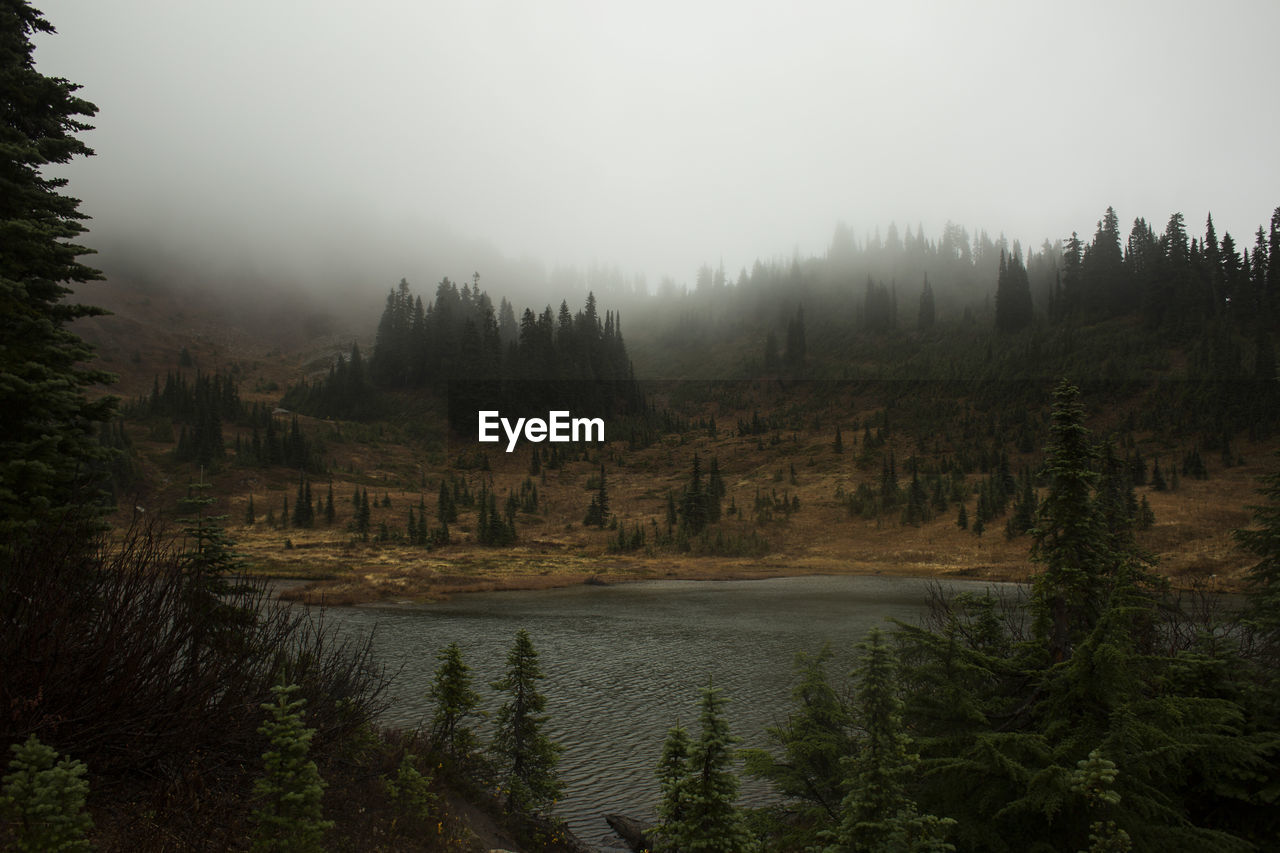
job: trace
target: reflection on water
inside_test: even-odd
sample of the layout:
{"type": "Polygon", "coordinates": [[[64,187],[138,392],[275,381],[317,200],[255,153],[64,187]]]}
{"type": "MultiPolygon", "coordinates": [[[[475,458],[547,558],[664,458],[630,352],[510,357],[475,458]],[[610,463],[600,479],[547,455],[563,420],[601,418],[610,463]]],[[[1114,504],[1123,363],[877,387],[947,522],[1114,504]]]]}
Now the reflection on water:
{"type": "MultiPolygon", "coordinates": [[[[653,773],[667,729],[678,719],[696,736],[698,690],[711,680],[729,698],[728,717],[743,746],[765,746],[764,729],[785,714],[796,652],[812,652],[828,641],[836,654],[830,673],[839,679],[849,670],[853,645],[873,626],[892,618],[915,623],[923,614],[928,580],[876,577],[812,577],[748,581],[706,582],[661,581],[613,586],[583,586],[547,591],[473,594],[435,605],[334,608],[328,617],[354,628],[374,629],[377,653],[392,671],[400,670],[386,722],[407,727],[421,725],[433,712],[426,694],[436,666],[435,653],[450,642],[458,642],[490,713],[502,702],[487,684],[500,677],[515,631],[526,628],[540,654],[551,736],[566,747],[559,768],[566,794],[557,809],[580,838],[603,849],[623,849],[602,819],[607,812],[651,819],[658,791],[653,773]]],[[[744,800],[755,803],[768,799],[766,787],[744,779],[744,800]]],[[[948,587],[982,590],[986,583],[948,583],[948,587]]]]}

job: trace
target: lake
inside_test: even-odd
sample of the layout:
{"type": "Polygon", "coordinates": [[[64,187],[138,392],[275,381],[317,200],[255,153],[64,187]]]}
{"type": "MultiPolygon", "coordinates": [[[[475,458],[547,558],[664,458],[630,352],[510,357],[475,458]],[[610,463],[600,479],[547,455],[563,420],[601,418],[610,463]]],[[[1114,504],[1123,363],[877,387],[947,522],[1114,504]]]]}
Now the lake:
{"type": "MultiPolygon", "coordinates": [[[[558,769],[566,791],[556,810],[582,840],[602,850],[625,849],[602,819],[607,812],[652,819],[658,794],[654,770],[667,731],[678,719],[696,740],[699,690],[712,681],[730,700],[726,714],[743,747],[768,746],[764,729],[786,716],[797,652],[814,652],[828,642],[836,654],[828,671],[836,685],[845,681],[853,660],[853,647],[871,627],[896,619],[915,624],[924,616],[929,580],[878,576],[840,576],[738,581],[661,581],[605,586],[584,585],[544,591],[468,594],[438,604],[331,608],[327,615],[349,629],[373,629],[378,656],[393,672],[400,669],[385,722],[408,728],[428,723],[433,710],[426,694],[437,665],[436,652],[456,640],[490,714],[503,702],[487,685],[501,676],[514,634],[527,629],[539,654],[551,736],[566,747],[558,769]]],[[[743,801],[768,802],[768,786],[744,778],[743,801]]],[[[979,591],[1011,585],[947,581],[944,589],[979,591]]]]}

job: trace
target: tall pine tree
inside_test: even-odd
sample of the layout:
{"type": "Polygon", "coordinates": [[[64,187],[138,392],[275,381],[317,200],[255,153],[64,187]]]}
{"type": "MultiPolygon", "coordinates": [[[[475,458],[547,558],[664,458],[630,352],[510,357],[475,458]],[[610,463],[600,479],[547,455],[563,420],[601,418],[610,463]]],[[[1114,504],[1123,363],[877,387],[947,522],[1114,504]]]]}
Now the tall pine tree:
{"type": "Polygon", "coordinates": [[[109,374],[81,366],[91,358],[91,349],[66,326],[77,318],[102,314],[101,310],[62,301],[71,291],[67,284],[101,279],[100,273],[76,260],[91,251],[73,242],[86,231],[78,200],[61,192],[68,180],[43,174],[45,170],[94,153],[76,135],[92,128],[81,119],[94,116],[97,107],[75,95],[80,86],[37,71],[32,37],[55,32],[53,26],[24,0],[11,0],[0,6],[0,103],[4,103],[4,121],[0,123],[0,305],[0,489],[0,553],[21,543],[42,526],[62,525],[62,535],[76,535],[65,525],[72,508],[86,505],[85,487],[93,484],[95,463],[108,452],[97,442],[93,425],[110,420],[116,402],[110,397],[87,400],[83,389],[112,380],[109,374]]]}
{"type": "Polygon", "coordinates": [[[527,632],[521,628],[507,657],[506,676],[492,684],[493,688],[508,694],[509,698],[498,711],[491,749],[497,762],[500,783],[506,792],[506,808],[513,812],[526,812],[547,807],[558,797],[561,786],[554,770],[563,749],[545,734],[545,697],[538,691],[538,682],[544,678],[538,660],[538,655],[527,632]]]}

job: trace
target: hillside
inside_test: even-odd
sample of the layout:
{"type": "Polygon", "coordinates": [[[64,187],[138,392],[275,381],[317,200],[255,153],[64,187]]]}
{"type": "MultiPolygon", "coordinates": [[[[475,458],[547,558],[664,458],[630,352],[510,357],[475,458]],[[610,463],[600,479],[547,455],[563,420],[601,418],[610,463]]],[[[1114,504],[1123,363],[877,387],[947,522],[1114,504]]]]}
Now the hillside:
{"type": "MultiPolygon", "coordinates": [[[[255,430],[245,425],[222,424],[226,457],[207,468],[173,459],[183,419],[163,422],[134,413],[125,418],[137,470],[119,510],[122,521],[135,508],[172,518],[188,482],[209,479],[232,536],[254,573],[316,580],[299,595],[341,603],[374,599],[421,600],[463,591],[667,577],[714,578],[850,572],[1024,580],[1032,570],[1027,535],[1005,536],[1013,497],[979,536],[972,529],[983,485],[1001,461],[1011,477],[1037,469],[1045,437],[1050,381],[810,381],[775,373],[752,380],[710,382],[642,381],[650,416],[645,440],[637,442],[634,421],[611,423],[606,445],[574,447],[556,468],[544,443],[536,474],[528,442],[510,454],[448,430],[442,400],[423,390],[379,391],[378,418],[354,422],[278,412],[282,427],[294,418],[322,461],[305,476],[317,506],[333,484],[334,522],[299,526],[294,519],[301,482],[297,469],[240,460],[255,430]],[[680,500],[696,453],[704,471],[715,458],[724,486],[722,521],[691,538],[666,523],[668,495],[680,500]],[[515,512],[516,542],[502,547],[479,544],[479,509],[465,502],[488,488],[501,504],[524,484],[537,490],[537,504],[515,512]],[[409,514],[437,523],[440,483],[465,495],[445,546],[410,545],[409,514]],[[603,464],[613,524],[601,529],[583,524],[603,464]],[[923,516],[906,518],[912,466],[932,494],[923,516]],[[368,537],[353,531],[355,493],[369,494],[368,537]],[[893,465],[897,488],[886,501],[884,482],[887,465],[893,465]],[[968,530],[956,526],[961,502],[970,520],[968,530]],[[255,524],[245,523],[252,496],[255,524]],[[740,434],[755,418],[756,434],[740,434]],[[843,447],[832,449],[838,425],[843,447]]],[[[275,409],[289,385],[320,376],[353,338],[372,350],[370,331],[350,328],[323,314],[279,314],[269,333],[208,298],[114,282],[100,289],[116,316],[81,322],[126,397],[147,395],[158,376],[223,372],[237,383],[243,403],[275,409]]],[[[1271,466],[1275,440],[1238,435],[1225,452],[1203,451],[1206,479],[1182,472],[1189,451],[1201,448],[1201,435],[1155,424],[1143,414],[1159,403],[1159,382],[1086,384],[1084,401],[1095,436],[1116,442],[1120,457],[1143,459],[1144,473],[1132,494],[1147,501],[1155,522],[1136,537],[1178,585],[1233,588],[1251,560],[1234,546],[1230,531],[1247,523],[1257,477],[1271,466]],[[1156,489],[1149,480],[1156,459],[1169,479],[1178,470],[1176,488],[1156,489]]],[[[1004,343],[959,326],[949,334],[849,342],[869,372],[927,373],[926,364],[959,363],[962,353],[988,348],[982,364],[1016,363],[1029,345],[1025,339],[1004,343]]],[[[1121,320],[1076,333],[1084,355],[1133,337],[1121,320]]],[[[1172,347],[1145,359],[1150,377],[1173,376],[1180,352],[1172,347]]],[[[634,369],[642,379],[678,361],[678,347],[666,346],[667,360],[651,367],[640,344],[634,369]]],[[[836,358],[816,356],[808,373],[831,375],[836,358]]],[[[728,363],[741,340],[717,346],[728,363]]],[[[646,329],[632,330],[632,339],[652,340],[646,329]]],[[[810,351],[838,351],[821,343],[810,351]]]]}

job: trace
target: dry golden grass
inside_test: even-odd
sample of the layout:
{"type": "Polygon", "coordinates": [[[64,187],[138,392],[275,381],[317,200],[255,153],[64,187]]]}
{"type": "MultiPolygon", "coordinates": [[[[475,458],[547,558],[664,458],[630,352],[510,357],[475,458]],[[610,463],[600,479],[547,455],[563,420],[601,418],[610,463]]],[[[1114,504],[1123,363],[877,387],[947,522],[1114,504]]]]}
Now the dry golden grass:
{"type": "MultiPolygon", "coordinates": [[[[848,492],[880,472],[857,470],[855,453],[833,454],[824,435],[801,433],[760,451],[755,440],[725,435],[680,441],[676,436],[642,452],[628,452],[614,444],[604,455],[613,511],[628,528],[640,522],[650,534],[665,527],[666,493],[681,491],[695,450],[706,464],[716,455],[738,517],[724,520],[726,531],[757,531],[769,541],[768,553],[758,558],[692,557],[668,549],[627,554],[608,553],[611,532],[582,527],[582,516],[592,494],[584,486],[600,465],[579,461],[534,478],[541,496],[538,514],[518,517],[519,544],[506,550],[484,547],[473,542],[474,512],[465,512],[451,528],[453,544],[433,552],[396,543],[357,542],[346,528],[352,514],[351,493],[357,486],[369,489],[374,532],[385,522],[393,531],[404,531],[408,509],[424,498],[433,524],[439,478],[449,471],[417,469],[414,454],[402,446],[336,448],[344,465],[379,462],[379,468],[357,479],[334,480],[338,524],[306,530],[269,528],[261,522],[269,506],[279,516],[284,494],[293,503],[297,482],[258,480],[254,493],[260,522],[251,528],[234,523],[243,517],[247,493],[231,487],[230,514],[239,549],[259,573],[315,581],[290,593],[297,598],[335,603],[427,601],[462,592],[544,588],[591,582],[613,583],[655,578],[720,579],[812,574],[880,574],[1024,581],[1034,570],[1027,536],[1006,540],[1000,518],[980,537],[955,526],[955,507],[919,527],[903,526],[895,515],[875,520],[852,519],[835,497],[838,485],[848,492]],[[788,519],[754,525],[751,511],[756,489],[798,495],[802,508],[788,519]],[[402,488],[410,469],[426,474],[425,490],[402,488]],[[384,493],[391,498],[391,508],[379,506],[384,493]]],[[[1156,556],[1158,570],[1179,584],[1211,578],[1226,589],[1236,586],[1252,560],[1235,546],[1230,531],[1248,524],[1257,476],[1267,469],[1256,463],[1225,469],[1212,465],[1209,481],[1182,480],[1177,491],[1160,492],[1141,487],[1156,514],[1156,527],[1140,535],[1140,544],[1156,556]]],[[[491,472],[457,471],[477,492],[482,479],[491,479],[501,496],[528,476],[529,448],[522,445],[513,455],[490,449],[491,472]]],[[[1250,459],[1268,459],[1265,447],[1246,447],[1241,450],[1250,459]]]]}

